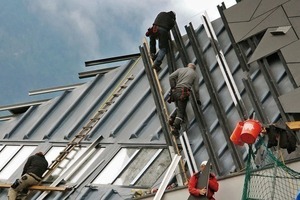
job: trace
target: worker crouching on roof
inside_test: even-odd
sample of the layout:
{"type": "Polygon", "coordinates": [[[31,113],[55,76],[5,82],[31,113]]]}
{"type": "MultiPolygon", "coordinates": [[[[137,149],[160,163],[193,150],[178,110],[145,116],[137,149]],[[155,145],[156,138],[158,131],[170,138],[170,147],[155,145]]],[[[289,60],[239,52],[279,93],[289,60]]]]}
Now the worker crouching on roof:
{"type": "Polygon", "coordinates": [[[192,88],[193,88],[197,102],[198,105],[201,105],[199,94],[199,77],[196,71],[196,67],[194,63],[190,63],[184,68],[180,68],[178,69],[169,76],[169,80],[171,88],[170,101],[168,102],[175,102],[176,108],[176,112],[173,113],[169,120],[169,124],[171,125],[172,129],[172,134],[176,137],[180,136],[179,135],[179,131],[185,115],[185,112],[186,108],[192,88]]]}
{"type": "Polygon", "coordinates": [[[212,173],[209,174],[208,184],[208,188],[197,188],[197,186],[198,180],[200,175],[201,177],[201,172],[203,172],[205,168],[205,167],[209,167],[211,166],[206,166],[207,162],[208,161],[203,161],[200,166],[200,171],[196,173],[193,175],[192,176],[189,181],[188,186],[189,193],[194,196],[202,196],[206,195],[208,199],[209,200],[215,200],[214,195],[214,193],[218,191],[219,187],[219,183],[218,183],[216,178],[214,174],[212,173]]]}
{"type": "Polygon", "coordinates": [[[25,199],[27,195],[28,189],[30,186],[37,185],[42,179],[42,177],[44,173],[47,169],[48,167],[48,163],[44,156],[43,152],[39,152],[34,155],[30,156],[27,160],[23,168],[23,170],[21,178],[16,180],[11,186],[9,189],[8,194],[8,200],[25,199]]]}

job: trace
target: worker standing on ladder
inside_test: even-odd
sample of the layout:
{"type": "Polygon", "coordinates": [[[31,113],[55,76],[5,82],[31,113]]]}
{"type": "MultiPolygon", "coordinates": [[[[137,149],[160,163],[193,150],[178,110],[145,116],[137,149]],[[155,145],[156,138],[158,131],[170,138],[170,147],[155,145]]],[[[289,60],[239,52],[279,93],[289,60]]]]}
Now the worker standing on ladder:
{"type": "Polygon", "coordinates": [[[28,191],[28,188],[33,185],[37,185],[42,179],[43,174],[44,174],[48,167],[48,163],[44,156],[43,152],[39,152],[34,155],[30,156],[27,160],[23,168],[23,170],[21,178],[16,180],[11,186],[9,189],[8,194],[8,200],[25,199],[27,195],[28,191]]]}
{"type": "Polygon", "coordinates": [[[151,57],[154,63],[152,67],[153,68],[157,71],[157,72],[161,70],[160,64],[161,66],[164,57],[168,51],[169,47],[169,43],[170,37],[169,31],[174,27],[176,19],[176,15],[174,11],[171,11],[167,12],[160,12],[155,19],[151,28],[150,27],[146,33],[146,36],[150,38],[150,49],[151,57]],[[160,51],[156,52],[156,41],[158,39],[159,46],[159,50],[160,51]]]}
{"type": "Polygon", "coordinates": [[[196,71],[196,65],[190,62],[186,68],[180,68],[171,74],[170,73],[169,79],[171,88],[170,95],[168,102],[175,102],[176,107],[176,111],[170,116],[169,121],[170,126],[171,125],[172,129],[172,133],[175,137],[179,137],[179,131],[185,115],[186,106],[189,99],[190,93],[192,88],[193,88],[197,102],[198,105],[201,105],[199,94],[199,77],[196,71]]]}

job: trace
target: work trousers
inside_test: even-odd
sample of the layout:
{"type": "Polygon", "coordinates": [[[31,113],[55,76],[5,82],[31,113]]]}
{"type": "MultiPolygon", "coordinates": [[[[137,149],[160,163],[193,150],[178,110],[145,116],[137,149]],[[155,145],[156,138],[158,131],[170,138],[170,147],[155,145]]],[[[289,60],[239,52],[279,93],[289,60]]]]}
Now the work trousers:
{"type": "Polygon", "coordinates": [[[22,200],[26,199],[27,195],[27,188],[28,188],[33,185],[37,185],[39,182],[38,180],[31,175],[27,174],[24,174],[20,179],[16,180],[14,184],[9,188],[8,193],[8,200],[22,200]]]}
{"type": "Polygon", "coordinates": [[[172,115],[171,117],[175,119],[174,122],[174,128],[178,130],[179,131],[181,127],[181,125],[186,115],[185,114],[186,109],[189,98],[189,93],[190,93],[189,89],[185,88],[176,88],[175,91],[172,92],[172,96],[176,106],[176,110],[172,115]]]}
{"type": "Polygon", "coordinates": [[[160,66],[165,56],[168,51],[169,47],[169,31],[166,29],[158,26],[158,32],[150,36],[150,51],[152,54],[156,54],[156,59],[155,57],[154,64],[154,65],[159,66],[160,66]],[[156,53],[156,39],[158,39],[158,41],[159,51],[156,53]]]}

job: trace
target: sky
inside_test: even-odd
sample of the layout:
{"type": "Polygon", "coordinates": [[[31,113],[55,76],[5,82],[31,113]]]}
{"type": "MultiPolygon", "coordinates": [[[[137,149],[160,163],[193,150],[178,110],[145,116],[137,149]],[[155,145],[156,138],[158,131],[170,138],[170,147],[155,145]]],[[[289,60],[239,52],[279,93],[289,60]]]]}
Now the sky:
{"type": "Polygon", "coordinates": [[[235,0],[147,0],[115,0],[111,1],[97,0],[20,0],[16,1],[2,0],[0,4],[1,8],[0,15],[0,66],[1,70],[0,77],[0,106],[12,105],[46,98],[48,96],[28,96],[29,91],[74,84],[89,81],[78,79],[78,73],[85,71],[98,69],[100,66],[85,67],[84,62],[99,59],[135,53],[139,53],[139,48],[146,31],[152,24],[157,14],[162,11],[175,11],[177,23],[182,35],[185,34],[184,26],[192,22],[195,28],[201,24],[201,16],[206,10],[211,20],[218,18],[218,12],[216,6],[224,1],[226,6],[230,7],[235,4],[235,0]]]}

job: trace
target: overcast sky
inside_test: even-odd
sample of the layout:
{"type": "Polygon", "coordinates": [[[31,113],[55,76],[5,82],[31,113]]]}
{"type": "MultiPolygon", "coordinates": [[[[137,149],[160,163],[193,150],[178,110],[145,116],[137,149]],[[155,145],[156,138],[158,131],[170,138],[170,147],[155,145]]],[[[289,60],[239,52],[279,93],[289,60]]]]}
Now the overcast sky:
{"type": "Polygon", "coordinates": [[[191,22],[196,29],[201,23],[201,16],[206,10],[211,19],[217,18],[218,12],[216,6],[224,1],[226,6],[230,7],[235,4],[235,0],[146,0],[115,0],[111,1],[103,0],[22,0],[15,1],[3,0],[0,3],[1,8],[0,13],[0,89],[1,95],[0,106],[36,100],[28,96],[29,91],[79,83],[78,72],[97,69],[98,66],[86,69],[83,62],[92,60],[135,53],[139,52],[139,47],[147,29],[151,26],[157,14],[162,11],[175,11],[177,22],[182,35],[186,33],[183,27],[191,22]]]}
{"type": "MultiPolygon", "coordinates": [[[[218,0],[127,0],[112,0],[114,1],[92,0],[85,1],[79,0],[34,0],[29,2],[33,13],[42,18],[44,22],[61,33],[65,39],[76,43],[81,47],[82,55],[96,59],[102,56],[113,56],[118,53],[129,53],[138,51],[138,47],[147,29],[152,23],[157,14],[162,11],[175,11],[177,18],[177,23],[181,30],[190,22],[201,23],[200,15],[207,9],[210,13],[211,18],[215,17],[217,13],[216,5],[220,4],[224,1],[218,0]],[[213,9],[216,12],[212,13],[213,9]]],[[[236,2],[232,0],[226,1],[226,5],[232,5],[236,2]]]]}

